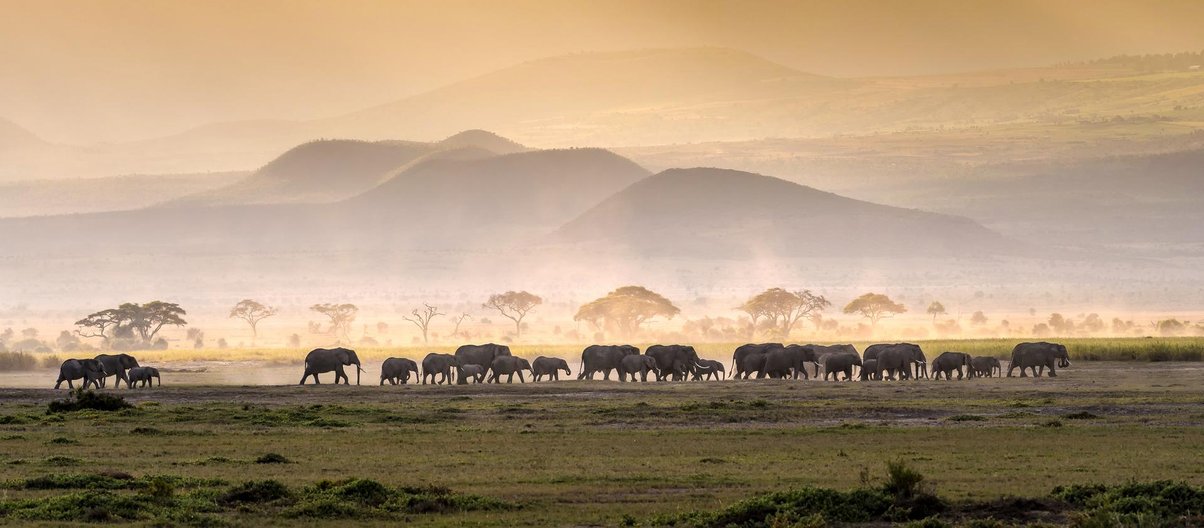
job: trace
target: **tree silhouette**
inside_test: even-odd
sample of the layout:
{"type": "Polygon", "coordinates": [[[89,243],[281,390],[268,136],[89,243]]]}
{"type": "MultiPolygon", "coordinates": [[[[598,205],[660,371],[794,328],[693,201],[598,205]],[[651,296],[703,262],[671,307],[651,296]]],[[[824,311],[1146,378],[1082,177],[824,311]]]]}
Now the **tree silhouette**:
{"type": "Polygon", "coordinates": [[[622,337],[632,337],[647,320],[660,316],[670,319],[681,311],[664,297],[641,286],[625,286],[615,290],[604,296],[582,306],[574,317],[575,321],[588,321],[598,328],[606,327],[616,329],[622,337]]]}
{"type": "Polygon", "coordinates": [[[979,326],[987,323],[988,319],[982,311],[976,311],[971,317],[970,322],[972,325],[979,326]]]}
{"type": "Polygon", "coordinates": [[[256,301],[249,299],[244,299],[236,304],[232,309],[228,318],[240,318],[247,322],[253,333],[252,345],[257,340],[257,325],[262,320],[277,314],[277,308],[264,305],[256,301]]]}
{"type": "Polygon", "coordinates": [[[454,324],[452,335],[457,337],[460,333],[460,327],[463,321],[469,318],[471,316],[466,311],[460,314],[451,318],[454,324]]]}
{"type": "Polygon", "coordinates": [[[781,288],[771,288],[755,296],[744,303],[739,309],[748,314],[753,321],[753,328],[758,317],[766,317],[770,323],[769,327],[774,329],[774,333],[783,338],[787,337],[800,320],[816,316],[823,310],[832,304],[823,297],[815,295],[809,290],[803,290],[791,292],[781,288]]]}
{"type": "Polygon", "coordinates": [[[937,301],[933,301],[928,307],[926,311],[927,313],[932,315],[934,325],[938,316],[943,315],[947,313],[946,309],[943,304],[937,301]]]}
{"type": "Polygon", "coordinates": [[[431,320],[435,317],[444,314],[438,311],[436,307],[424,303],[425,310],[414,309],[412,312],[412,317],[403,316],[404,319],[416,325],[422,332],[424,343],[428,343],[428,331],[431,320]]]}
{"type": "Polygon", "coordinates": [[[495,310],[505,317],[510,319],[516,324],[516,338],[521,336],[522,321],[529,311],[543,302],[542,298],[525,291],[508,291],[504,293],[491,295],[482,307],[495,310]]]}
{"type": "Polygon", "coordinates": [[[325,303],[312,305],[309,309],[327,316],[330,320],[331,326],[328,332],[334,335],[339,336],[350,342],[349,334],[350,326],[354,321],[358,313],[358,308],[356,305],[347,303],[342,304],[325,303]]]}
{"type": "Polygon", "coordinates": [[[872,329],[882,319],[891,317],[894,315],[906,312],[905,306],[892,300],[887,295],[870,292],[863,295],[853,300],[842,309],[844,314],[858,314],[870,320],[872,329]]]}
{"type": "Polygon", "coordinates": [[[181,317],[187,313],[178,304],[159,301],[153,301],[146,304],[124,303],[116,308],[103,310],[93,313],[75,323],[80,328],[75,332],[82,337],[100,337],[107,343],[113,338],[137,339],[143,344],[150,344],[165,325],[182,326],[188,323],[181,317]]]}

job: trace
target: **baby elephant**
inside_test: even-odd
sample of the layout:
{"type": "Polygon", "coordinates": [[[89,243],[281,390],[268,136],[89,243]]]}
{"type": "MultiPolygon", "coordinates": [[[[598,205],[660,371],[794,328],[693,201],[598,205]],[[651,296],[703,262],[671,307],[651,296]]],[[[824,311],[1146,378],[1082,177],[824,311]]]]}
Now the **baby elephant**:
{"type": "Polygon", "coordinates": [[[141,387],[147,387],[152,385],[152,378],[158,381],[158,386],[161,386],[161,380],[159,372],[155,367],[135,367],[127,370],[127,388],[132,388],[141,381],[141,387]]]}
{"type": "Polygon", "coordinates": [[[622,358],[618,369],[619,375],[619,380],[623,382],[627,381],[625,376],[630,375],[633,382],[636,380],[636,373],[640,374],[640,381],[647,382],[648,371],[657,372],[657,363],[655,357],[644,355],[629,355],[622,358]]]}
{"type": "Polygon", "coordinates": [[[382,363],[380,379],[380,386],[389,381],[392,385],[407,384],[411,370],[416,377],[420,376],[417,363],[411,359],[394,357],[390,357],[382,363]]]}
{"type": "Polygon", "coordinates": [[[725,369],[722,362],[713,360],[699,360],[696,365],[692,379],[698,381],[713,379],[721,380],[724,379],[725,369]]]}
{"type": "Polygon", "coordinates": [[[983,377],[989,377],[1002,376],[1001,363],[998,358],[981,356],[972,358],[971,361],[972,370],[976,376],[983,377]]]}
{"type": "Polygon", "coordinates": [[[499,356],[494,359],[491,365],[490,369],[492,373],[488,381],[492,383],[500,383],[500,375],[508,375],[507,383],[512,383],[514,374],[518,374],[521,383],[526,383],[522,373],[523,370],[532,371],[531,364],[524,358],[513,356],[499,356]]]}
{"type": "MultiPolygon", "coordinates": [[[[473,364],[469,364],[458,367],[457,384],[463,385],[469,383],[469,379],[475,383],[479,383],[485,373],[485,369],[481,365],[473,364]]],[[[520,381],[521,379],[521,371],[520,373],[520,381]]]]}
{"type": "Polygon", "coordinates": [[[965,377],[970,379],[974,379],[974,371],[972,367],[971,358],[968,354],[957,352],[942,352],[931,364],[931,370],[933,373],[933,379],[940,379],[942,374],[947,381],[952,379],[951,376],[954,371],[957,371],[959,381],[965,377]],[[965,367],[965,374],[963,374],[963,367],[965,367]]]}
{"type": "Polygon", "coordinates": [[[562,369],[567,376],[571,376],[571,371],[566,361],[561,358],[554,358],[541,356],[536,358],[532,364],[532,372],[534,381],[540,381],[542,377],[547,376],[549,380],[559,381],[559,373],[562,369]]]}
{"type": "Polygon", "coordinates": [[[872,380],[881,381],[881,376],[877,369],[877,359],[865,359],[860,371],[860,381],[867,381],[872,380]]]}

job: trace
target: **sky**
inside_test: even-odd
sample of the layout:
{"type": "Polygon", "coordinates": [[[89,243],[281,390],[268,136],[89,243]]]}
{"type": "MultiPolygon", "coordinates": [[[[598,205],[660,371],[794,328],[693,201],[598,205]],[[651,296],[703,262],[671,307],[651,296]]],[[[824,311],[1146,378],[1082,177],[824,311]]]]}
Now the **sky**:
{"type": "Polygon", "coordinates": [[[169,135],[212,122],[260,119],[303,119],[336,115],[383,103],[531,59],[579,52],[650,48],[712,46],[742,49],[803,71],[836,76],[909,75],[1043,65],[1123,54],[1204,50],[1204,1],[1020,0],[1003,2],[954,0],[789,2],[698,0],[631,1],[457,0],[426,1],[294,0],[163,2],[124,0],[0,0],[0,119],[8,119],[50,141],[83,144],[124,141],[169,135]]]}

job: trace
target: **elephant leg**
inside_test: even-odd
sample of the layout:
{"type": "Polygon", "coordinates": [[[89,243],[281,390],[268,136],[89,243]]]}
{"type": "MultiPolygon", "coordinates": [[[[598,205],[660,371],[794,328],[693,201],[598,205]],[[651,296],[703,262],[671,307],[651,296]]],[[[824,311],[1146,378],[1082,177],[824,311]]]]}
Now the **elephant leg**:
{"type": "Polygon", "coordinates": [[[1048,376],[1051,377],[1057,377],[1056,371],[1054,366],[1052,365],[1050,366],[1049,367],[1049,372],[1048,376]]]}

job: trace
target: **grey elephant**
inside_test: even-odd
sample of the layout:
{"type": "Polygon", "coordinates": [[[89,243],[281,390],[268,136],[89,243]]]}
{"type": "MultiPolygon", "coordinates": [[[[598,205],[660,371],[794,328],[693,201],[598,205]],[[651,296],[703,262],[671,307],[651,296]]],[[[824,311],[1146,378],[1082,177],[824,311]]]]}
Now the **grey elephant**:
{"type": "Polygon", "coordinates": [[[507,383],[512,383],[514,375],[517,374],[521,383],[526,383],[522,373],[523,370],[532,371],[531,364],[524,358],[512,356],[499,356],[493,360],[490,368],[491,372],[488,381],[492,383],[500,383],[500,376],[507,375],[507,383]]]}
{"type": "Polygon", "coordinates": [[[976,376],[983,377],[994,377],[1002,375],[1001,364],[998,358],[987,356],[980,356],[971,358],[971,366],[976,376]]]}
{"type": "Polygon", "coordinates": [[[1066,347],[1060,344],[1045,342],[1036,342],[1034,343],[1021,343],[1015,346],[1012,352],[1011,362],[1009,366],[1008,377],[1012,377],[1013,369],[1020,368],[1020,377],[1026,377],[1025,368],[1031,369],[1035,377],[1040,377],[1041,373],[1045,368],[1049,369],[1048,377],[1057,377],[1055,367],[1066,368],[1071,365],[1066,347]]]}
{"type": "Polygon", "coordinates": [[[578,379],[593,379],[593,375],[598,372],[602,373],[605,380],[609,380],[610,371],[618,369],[623,358],[630,355],[640,355],[640,350],[636,347],[629,345],[591,345],[583,349],[578,379]]]}
{"type": "Polygon", "coordinates": [[[917,345],[906,343],[897,343],[895,344],[885,345],[878,350],[876,369],[876,376],[880,379],[894,380],[899,379],[910,379],[914,377],[927,377],[927,360],[921,348],[917,345]]]}
{"type": "Polygon", "coordinates": [[[640,381],[644,382],[648,382],[648,373],[652,371],[655,382],[657,375],[658,364],[655,358],[647,355],[630,355],[622,358],[619,369],[618,368],[620,382],[627,382],[627,376],[630,376],[632,382],[636,381],[636,375],[640,374],[640,381]]]}
{"type": "Polygon", "coordinates": [[[476,382],[481,383],[484,379],[484,372],[489,370],[494,360],[498,357],[511,356],[511,351],[508,346],[491,343],[480,345],[465,345],[458,347],[455,353],[455,357],[459,366],[478,365],[482,368],[482,373],[476,382]]]}
{"type": "Polygon", "coordinates": [[[550,380],[559,381],[559,373],[562,369],[567,376],[571,376],[571,371],[565,359],[553,357],[538,356],[532,363],[532,369],[533,381],[540,381],[545,376],[550,380]]]}
{"type": "Polygon", "coordinates": [[[971,362],[971,356],[967,353],[946,351],[941,353],[932,361],[931,366],[932,375],[933,379],[940,379],[943,375],[946,381],[951,380],[952,372],[957,371],[959,381],[967,376],[970,380],[974,378],[974,373],[971,362]]]}
{"type": "Polygon", "coordinates": [[[82,388],[86,389],[91,384],[97,389],[101,389],[101,381],[107,374],[103,364],[97,359],[68,359],[61,364],[59,375],[54,388],[59,389],[62,382],[67,381],[69,388],[74,389],[73,380],[83,380],[82,388]]]}
{"type": "Polygon", "coordinates": [[[818,358],[813,347],[792,344],[787,346],[768,349],[764,367],[765,374],[772,378],[784,378],[791,377],[797,380],[800,374],[805,379],[809,378],[806,367],[809,364],[818,364],[818,358]]]}
{"type": "Polygon", "coordinates": [[[719,361],[711,360],[701,359],[693,372],[693,380],[698,381],[702,381],[711,379],[720,380],[724,379],[725,369],[723,363],[719,361]]]}
{"type": "Polygon", "coordinates": [[[815,377],[819,378],[820,368],[822,365],[822,359],[825,355],[838,354],[859,354],[854,346],[850,344],[822,345],[808,344],[802,346],[811,351],[812,356],[816,359],[814,363],[815,367],[815,377]]]}
{"type": "Polygon", "coordinates": [[[136,367],[127,370],[127,388],[132,388],[137,384],[141,383],[141,387],[147,387],[152,385],[152,379],[158,381],[158,386],[161,386],[161,378],[158,369],[153,367],[136,367]]]}
{"type": "Polygon", "coordinates": [[[732,369],[729,375],[735,377],[740,372],[746,372],[739,369],[743,359],[750,354],[763,354],[772,349],[782,347],[783,343],[748,343],[738,347],[733,351],[732,369]]]}
{"type": "Polygon", "coordinates": [[[844,351],[825,354],[819,359],[823,367],[823,378],[826,382],[831,374],[833,381],[839,381],[839,374],[843,372],[845,381],[852,380],[854,368],[863,366],[861,355],[856,353],[844,351]]]}
{"type": "Polygon", "coordinates": [[[122,381],[124,381],[128,387],[128,378],[125,372],[131,368],[135,368],[139,366],[137,360],[131,355],[123,353],[119,354],[101,354],[96,356],[95,359],[101,362],[105,368],[106,376],[100,380],[100,387],[107,387],[107,376],[115,376],[116,387],[120,387],[122,381]]]}
{"type": "Polygon", "coordinates": [[[314,384],[320,384],[318,373],[335,372],[335,384],[342,380],[344,384],[349,384],[349,378],[345,371],[344,366],[355,365],[357,374],[357,385],[360,385],[360,374],[363,370],[359,359],[354,350],[341,347],[331,349],[317,348],[308,353],[305,359],[303,376],[298,384],[304,385],[307,378],[313,376],[314,384]]]}
{"type": "Polygon", "coordinates": [[[415,377],[420,376],[418,366],[416,362],[407,358],[390,357],[383,362],[381,367],[380,382],[382,386],[387,380],[391,385],[406,384],[410,376],[410,372],[413,372],[415,377]]]}
{"type": "Polygon", "coordinates": [[[764,369],[765,363],[768,356],[768,352],[754,352],[743,355],[736,364],[736,370],[733,371],[732,376],[737,379],[748,379],[753,373],[757,373],[757,379],[763,378],[765,374],[764,369]]]}
{"type": "Polygon", "coordinates": [[[863,363],[861,368],[859,377],[860,381],[880,380],[877,367],[878,359],[874,358],[875,359],[863,359],[863,363]]]}
{"type": "MultiPolygon", "coordinates": [[[[430,383],[435,384],[452,384],[452,372],[454,368],[458,367],[457,358],[451,354],[435,353],[430,353],[421,361],[422,373],[422,383],[426,384],[429,376],[430,383]],[[437,376],[442,376],[437,381],[437,376]]],[[[482,381],[478,377],[478,382],[482,381]]]]}
{"type": "Polygon", "coordinates": [[[652,345],[645,350],[644,355],[655,358],[657,364],[655,376],[657,381],[663,381],[671,376],[673,381],[681,381],[686,379],[686,374],[694,371],[699,360],[699,356],[693,346],[685,345],[652,345]]]}
{"type": "Polygon", "coordinates": [[[469,384],[470,380],[479,384],[485,371],[480,365],[472,364],[461,366],[457,369],[457,384],[462,385],[469,384]]]}

